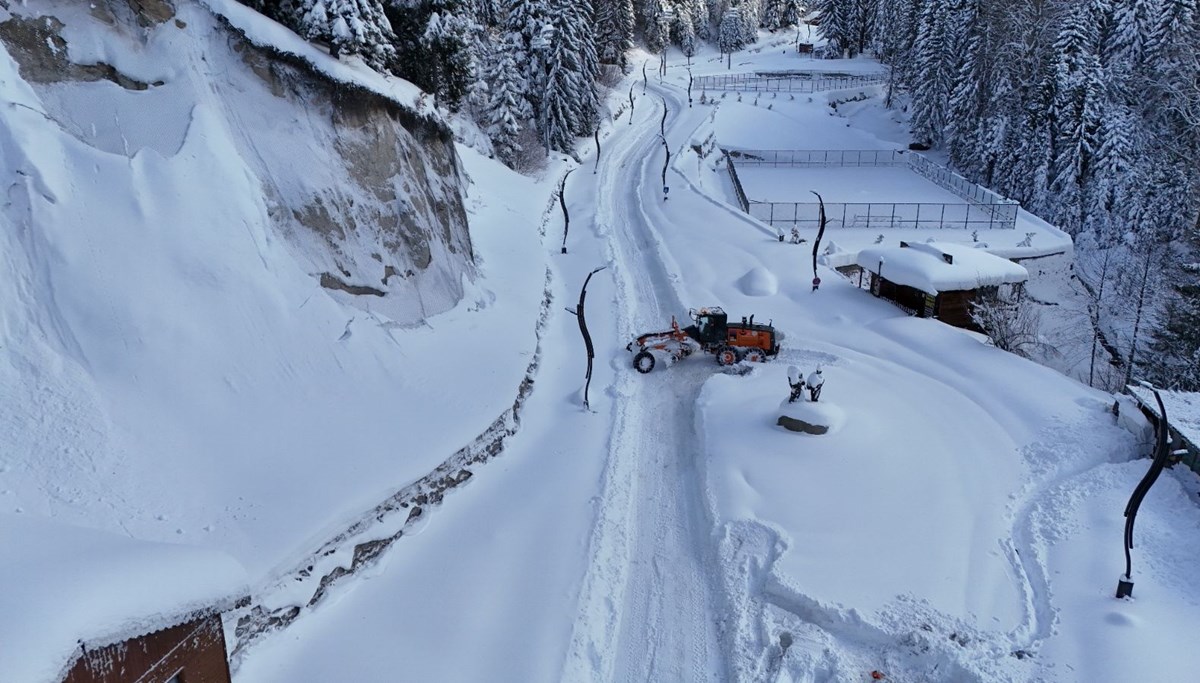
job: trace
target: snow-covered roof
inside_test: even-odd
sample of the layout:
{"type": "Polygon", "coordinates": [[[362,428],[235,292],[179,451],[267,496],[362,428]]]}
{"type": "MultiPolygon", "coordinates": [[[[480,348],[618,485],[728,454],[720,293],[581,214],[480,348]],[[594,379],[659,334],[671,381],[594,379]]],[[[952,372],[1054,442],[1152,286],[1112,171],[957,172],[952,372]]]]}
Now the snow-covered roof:
{"type": "Polygon", "coordinates": [[[229,608],[246,587],[244,570],[235,560],[221,553],[192,546],[147,542],[114,534],[65,525],[46,518],[5,513],[0,520],[0,587],[0,681],[35,683],[58,681],[79,652],[80,642],[95,648],[171,626],[198,610],[229,608]]]}
{"type": "Polygon", "coordinates": [[[1028,272],[1024,267],[1006,259],[967,245],[944,242],[909,243],[905,246],[893,247],[875,246],[862,249],[856,259],[857,265],[871,272],[876,273],[897,284],[913,287],[930,294],[937,294],[943,291],[971,290],[979,287],[1022,282],[1028,280],[1028,272]]]}
{"type": "MultiPolygon", "coordinates": [[[[1200,392],[1184,392],[1159,390],[1167,415],[1170,426],[1196,447],[1200,447],[1200,392]]],[[[1155,416],[1161,418],[1157,402],[1151,389],[1141,386],[1129,385],[1128,390],[1155,416]]]]}

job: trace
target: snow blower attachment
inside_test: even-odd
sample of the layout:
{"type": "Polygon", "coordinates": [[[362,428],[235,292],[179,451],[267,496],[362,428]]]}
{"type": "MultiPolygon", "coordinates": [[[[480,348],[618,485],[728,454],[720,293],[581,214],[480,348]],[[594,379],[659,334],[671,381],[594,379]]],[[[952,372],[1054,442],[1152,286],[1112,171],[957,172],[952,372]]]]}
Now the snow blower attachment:
{"type": "Polygon", "coordinates": [[[670,330],[643,334],[627,345],[628,350],[635,353],[632,366],[640,373],[649,373],[656,364],[655,352],[668,356],[675,362],[699,350],[714,354],[719,365],[724,366],[732,365],[744,360],[761,363],[778,354],[780,347],[777,340],[777,334],[772,324],[754,323],[753,316],[738,323],[729,323],[725,312],[719,306],[688,311],[694,324],[681,329],[673,315],[670,330]]]}

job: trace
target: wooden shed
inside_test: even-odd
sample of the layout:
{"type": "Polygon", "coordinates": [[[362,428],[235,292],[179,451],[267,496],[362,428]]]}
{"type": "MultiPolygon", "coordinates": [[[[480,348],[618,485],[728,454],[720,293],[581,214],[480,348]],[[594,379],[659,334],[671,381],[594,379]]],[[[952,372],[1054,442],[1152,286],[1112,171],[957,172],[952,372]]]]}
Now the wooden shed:
{"type": "Polygon", "coordinates": [[[113,533],[69,525],[31,514],[0,514],[0,600],[0,682],[39,683],[231,683],[222,614],[236,606],[245,594],[245,572],[237,562],[220,551],[182,544],[144,541],[113,533]]]}
{"type": "Polygon", "coordinates": [[[129,632],[123,640],[99,647],[89,647],[88,642],[81,643],[78,657],[63,679],[63,683],[120,683],[130,681],[141,683],[231,683],[226,644],[220,610],[212,608],[166,620],[180,622],[149,633],[129,632]]]}
{"type": "Polygon", "coordinates": [[[914,316],[934,318],[957,327],[979,330],[971,315],[971,304],[983,293],[1005,287],[1017,288],[1029,278],[1025,268],[1009,260],[964,244],[935,242],[913,243],[901,241],[898,247],[868,247],[859,252],[855,262],[870,278],[870,290],[875,296],[889,300],[914,316]]]}

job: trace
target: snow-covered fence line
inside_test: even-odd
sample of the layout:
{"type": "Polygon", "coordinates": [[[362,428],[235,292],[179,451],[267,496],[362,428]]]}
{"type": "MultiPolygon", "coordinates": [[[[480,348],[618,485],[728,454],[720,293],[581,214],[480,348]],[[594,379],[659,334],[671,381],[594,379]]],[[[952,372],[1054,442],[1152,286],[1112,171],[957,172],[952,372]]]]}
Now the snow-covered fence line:
{"type": "Polygon", "coordinates": [[[841,167],[868,166],[872,167],[885,166],[901,166],[909,164],[906,152],[899,150],[723,150],[740,165],[745,166],[803,167],[810,166],[836,166],[841,167]]]}
{"type": "Polygon", "coordinates": [[[750,205],[739,178],[738,177],[732,160],[728,151],[722,149],[726,162],[726,167],[734,187],[735,195],[743,212],[750,213],[750,205]]]}
{"type": "Polygon", "coordinates": [[[863,75],[847,74],[831,75],[819,72],[792,71],[794,72],[763,72],[747,74],[710,75],[696,77],[693,84],[694,89],[707,90],[809,93],[851,88],[882,83],[886,80],[886,74],[869,74],[863,75]]]}
{"type": "MultiPolygon", "coordinates": [[[[993,207],[970,203],[951,204],[941,203],[839,203],[826,201],[825,207],[829,227],[857,228],[986,229],[1012,229],[1015,225],[1017,205],[993,207]]],[[[750,200],[747,213],[759,220],[775,227],[815,228],[819,226],[819,205],[815,203],[775,202],[763,202],[750,200]]]]}
{"type": "Polygon", "coordinates": [[[937,185],[963,198],[967,203],[825,203],[830,226],[854,228],[885,228],[894,227],[927,228],[1014,229],[1020,204],[970,181],[921,155],[904,150],[729,150],[722,148],[740,205],[746,213],[775,227],[816,227],[819,223],[818,204],[806,202],[763,202],[748,199],[737,173],[737,166],[812,167],[871,167],[904,166],[937,185]]]}

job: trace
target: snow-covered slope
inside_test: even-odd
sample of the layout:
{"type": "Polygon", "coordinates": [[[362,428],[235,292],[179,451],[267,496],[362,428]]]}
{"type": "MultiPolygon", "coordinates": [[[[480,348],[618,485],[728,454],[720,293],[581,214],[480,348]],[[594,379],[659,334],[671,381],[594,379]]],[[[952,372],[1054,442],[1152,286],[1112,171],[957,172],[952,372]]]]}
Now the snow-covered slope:
{"type": "MultiPolygon", "coordinates": [[[[195,2],[85,3],[34,1],[0,12],[0,174],[6,183],[0,225],[0,397],[0,505],[5,510],[139,537],[217,547],[244,564],[253,585],[299,557],[401,486],[426,474],[510,407],[531,352],[545,275],[526,255],[536,252],[536,217],[545,202],[514,174],[501,175],[505,200],[463,205],[465,176],[446,128],[414,105],[412,86],[333,62],[291,35],[292,43],[258,49],[211,10],[195,2]],[[387,296],[355,296],[322,287],[325,272],[345,283],[387,290],[387,296]],[[480,226],[474,248],[466,233],[467,211],[480,226]],[[484,339],[493,355],[472,353],[484,339]]],[[[269,21],[238,15],[257,39],[279,33],[269,21]]]]}

